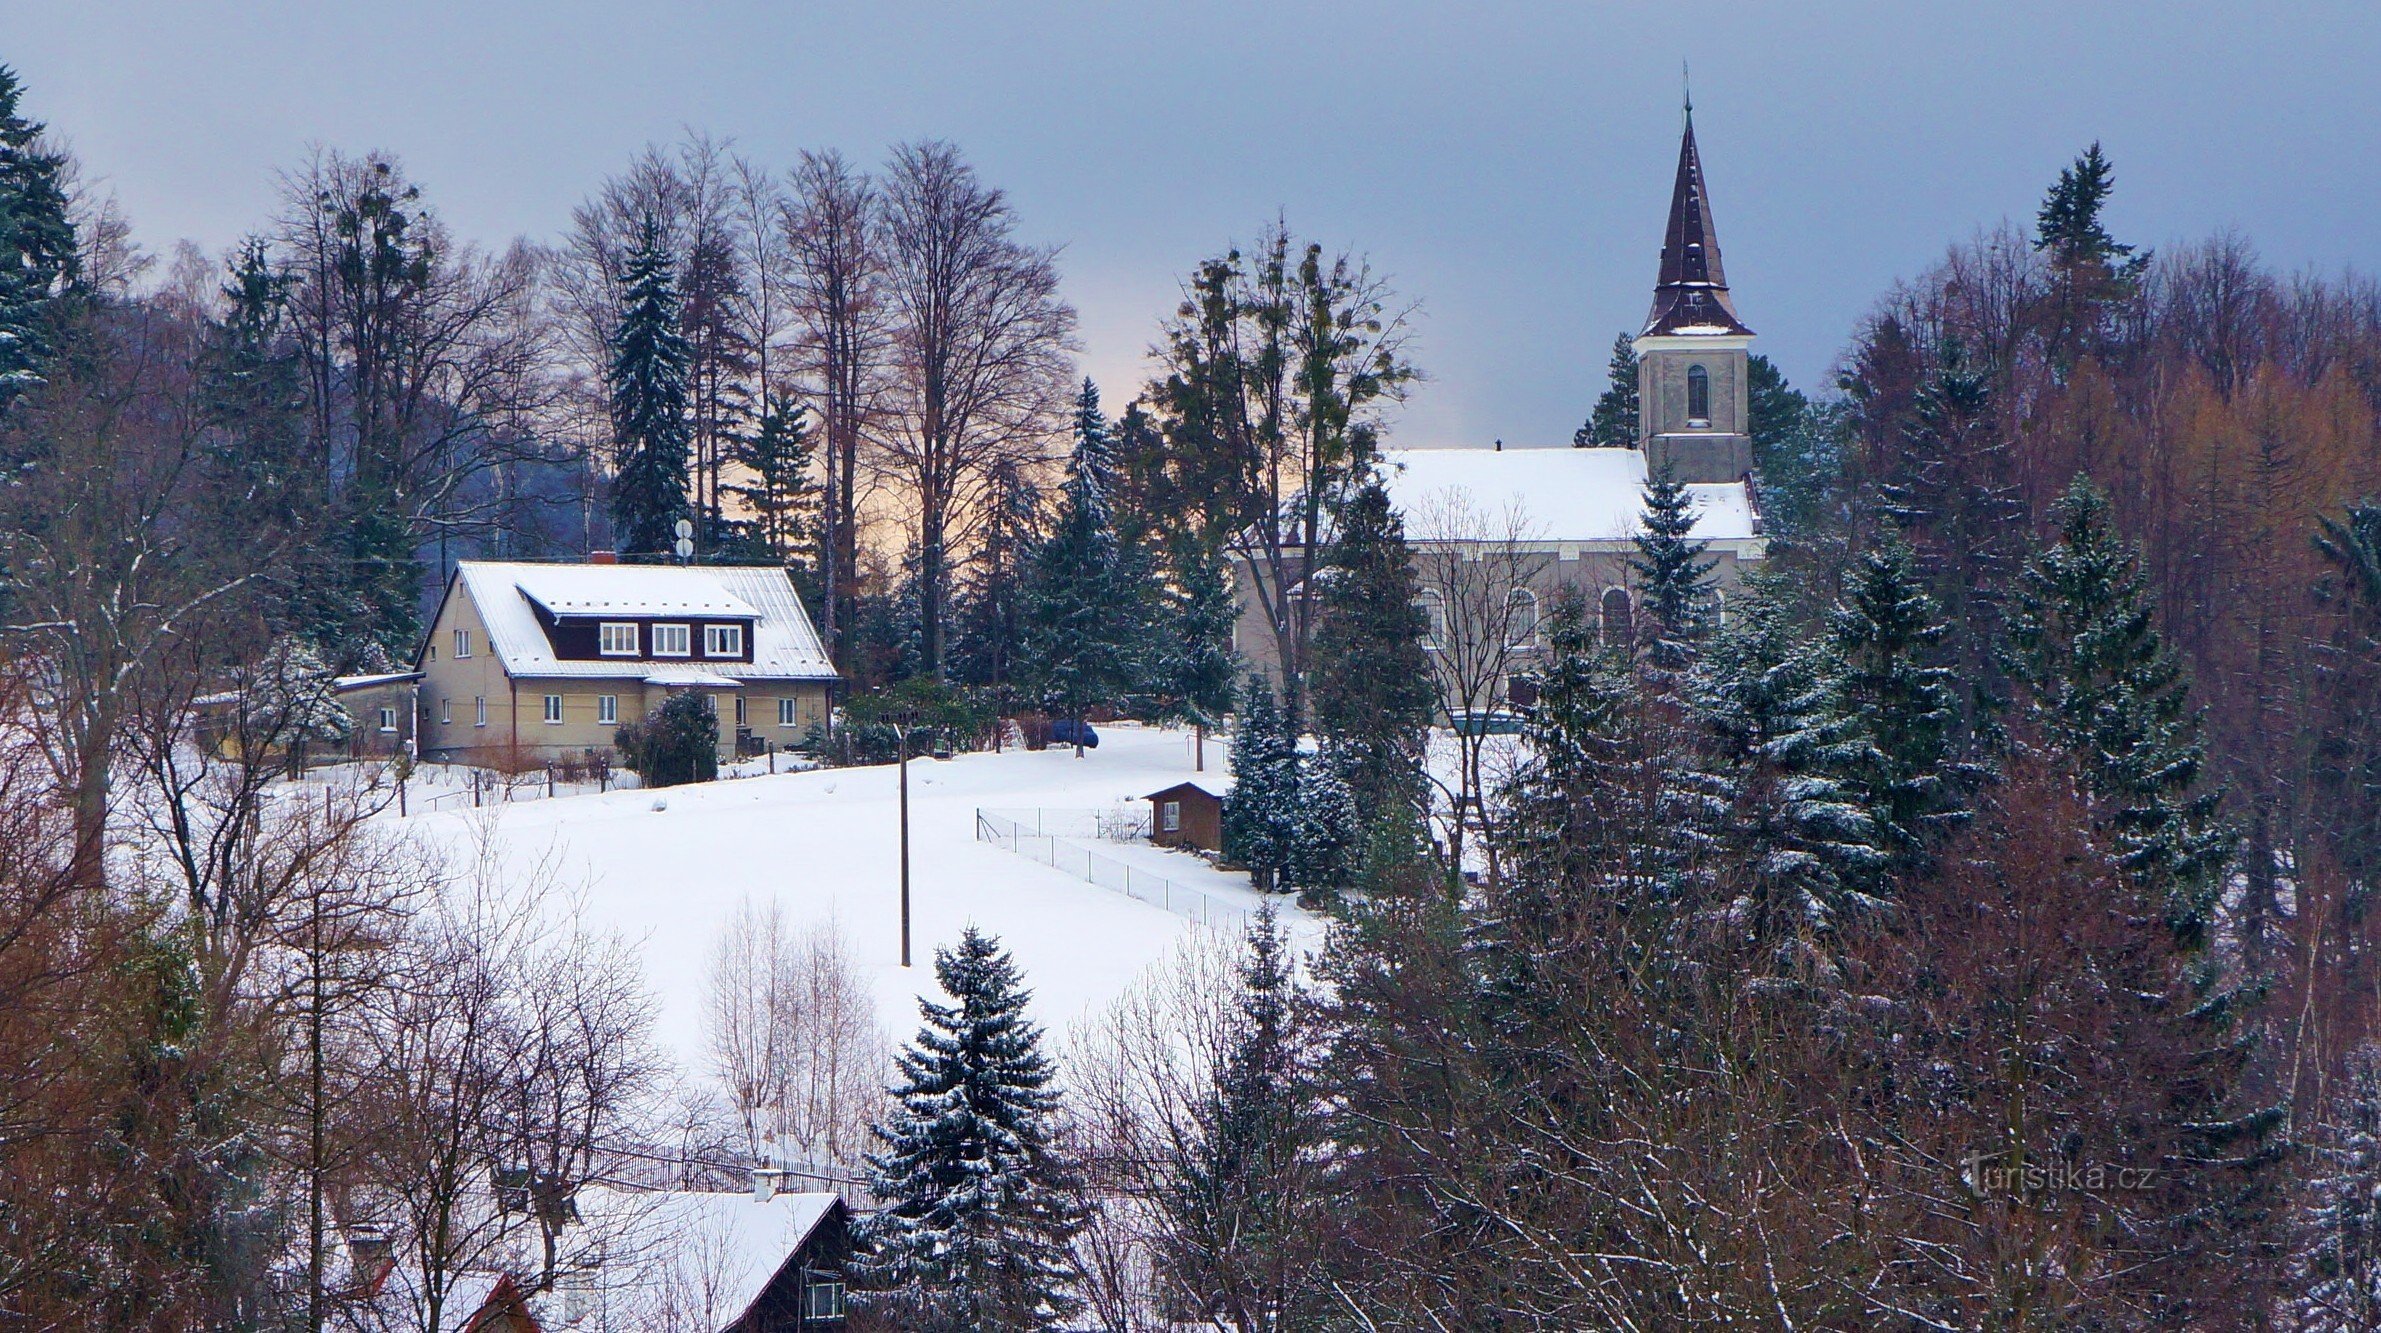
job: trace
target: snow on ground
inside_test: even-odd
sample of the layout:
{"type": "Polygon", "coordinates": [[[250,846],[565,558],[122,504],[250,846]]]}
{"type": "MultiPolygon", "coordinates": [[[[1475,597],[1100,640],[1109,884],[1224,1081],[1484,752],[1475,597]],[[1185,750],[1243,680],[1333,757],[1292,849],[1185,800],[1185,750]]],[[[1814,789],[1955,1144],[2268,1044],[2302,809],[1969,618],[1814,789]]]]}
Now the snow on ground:
{"type": "MultiPolygon", "coordinates": [[[[776,900],[791,926],[834,920],[875,983],[877,1006],[889,1035],[904,1040],[918,1029],[917,995],[939,995],[931,970],[935,946],[952,944],[970,922],[996,935],[1012,950],[1034,995],[1034,1016],[1056,1035],[1104,1007],[1199,926],[1182,917],[975,839],[975,809],[1123,807],[1194,774],[1190,733],[1120,725],[1102,729],[1103,746],[1078,760],[1070,747],[911,761],[913,968],[899,967],[896,772],[892,766],[817,770],[647,791],[619,791],[415,815],[400,825],[468,864],[482,820],[491,821],[499,852],[511,868],[553,856],[563,890],[578,892],[588,925],[621,933],[640,953],[659,1002],[659,1038],[689,1072],[706,1066],[702,996],[716,940],[742,902],[776,900]]],[[[1212,893],[1254,903],[1243,876],[1223,875],[1188,855],[1104,845],[1099,849],[1212,893]]],[[[1319,939],[1320,926],[1284,903],[1284,917],[1303,944],[1319,939]]],[[[1226,748],[1210,738],[1206,756],[1211,777],[1224,768],[1226,748]]]]}

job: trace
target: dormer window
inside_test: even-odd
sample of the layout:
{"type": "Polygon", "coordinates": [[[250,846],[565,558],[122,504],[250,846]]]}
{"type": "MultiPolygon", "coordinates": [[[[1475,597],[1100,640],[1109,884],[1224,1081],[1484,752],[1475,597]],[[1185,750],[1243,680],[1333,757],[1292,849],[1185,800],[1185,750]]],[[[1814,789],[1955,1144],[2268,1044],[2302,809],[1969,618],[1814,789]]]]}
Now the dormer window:
{"type": "Polygon", "coordinates": [[[638,628],[634,622],[601,622],[599,629],[599,654],[609,657],[636,657],[639,651],[638,628]]]}
{"type": "Polygon", "coordinates": [[[1711,423],[1709,372],[1701,365],[1692,365],[1687,371],[1687,409],[1688,425],[1692,427],[1708,427],[1711,423]]]}
{"type": "Polygon", "coordinates": [[[715,625],[704,626],[704,657],[719,659],[736,659],[742,657],[744,628],[740,625],[715,625]]]}
{"type": "Polygon", "coordinates": [[[691,656],[691,629],[687,623],[656,623],[652,627],[654,657],[674,657],[683,658],[691,656]]]}

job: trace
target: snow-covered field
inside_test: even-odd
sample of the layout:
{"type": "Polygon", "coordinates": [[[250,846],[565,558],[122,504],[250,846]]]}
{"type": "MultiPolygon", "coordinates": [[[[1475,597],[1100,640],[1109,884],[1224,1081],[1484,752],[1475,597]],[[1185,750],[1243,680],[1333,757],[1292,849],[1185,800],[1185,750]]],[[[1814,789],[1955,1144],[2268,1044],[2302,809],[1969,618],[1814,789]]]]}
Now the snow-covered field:
{"type": "MultiPolygon", "coordinates": [[[[520,872],[550,857],[562,892],[582,907],[586,924],[623,935],[641,956],[660,1005],[658,1037],[690,1072],[705,1065],[702,993],[721,928],[744,902],[776,901],[791,926],[834,920],[874,981],[878,1008],[889,1035],[904,1040],[917,1028],[916,996],[935,993],[932,953],[972,923],[998,936],[1013,952],[1033,992],[1035,1016],[1056,1035],[1114,999],[1197,925],[1176,915],[974,839],[976,809],[1121,807],[1194,774],[1190,733],[1122,725],[1102,729],[1103,746],[1078,760],[1070,748],[911,761],[913,965],[900,968],[896,775],[891,765],[742,778],[657,792],[621,791],[417,815],[400,826],[467,863],[484,827],[508,866],[520,872]]],[[[1243,876],[1225,876],[1186,855],[1147,848],[1129,853],[1133,864],[1254,904],[1243,876]]],[[[1316,924],[1285,906],[1284,915],[1304,943],[1320,934],[1316,924]]],[[[1211,779],[1225,767],[1225,747],[1210,738],[1206,758],[1211,779]]]]}

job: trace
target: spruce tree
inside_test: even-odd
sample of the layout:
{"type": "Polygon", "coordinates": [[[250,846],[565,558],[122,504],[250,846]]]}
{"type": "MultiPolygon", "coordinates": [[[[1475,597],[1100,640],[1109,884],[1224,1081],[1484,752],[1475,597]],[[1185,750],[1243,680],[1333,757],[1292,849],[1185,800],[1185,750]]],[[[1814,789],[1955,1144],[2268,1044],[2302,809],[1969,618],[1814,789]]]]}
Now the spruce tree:
{"type": "Polygon", "coordinates": [[[2343,808],[2334,837],[2341,863],[2365,888],[2354,902],[2354,911],[2367,911],[2375,888],[2381,886],[2381,712],[2372,705],[2381,695],[2381,501],[2369,500],[2349,506],[2341,517],[2320,516],[2315,545],[2330,568],[2317,586],[2318,599],[2337,613],[2330,651],[2321,656],[2322,709],[2314,723],[2318,781],[2330,789],[2343,808]]]}
{"type": "Polygon", "coordinates": [[[1844,667],[1842,693],[1847,707],[1864,722],[1872,750],[1853,780],[1881,834],[1891,870],[1906,871],[1924,867],[1930,850],[1968,817],[1963,793],[1979,775],[1953,754],[1958,699],[1952,673],[1941,661],[1946,630],[1932,601],[1919,581],[1913,553],[1891,528],[1857,560],[1844,595],[1832,612],[1830,628],[1844,667]]]}
{"type": "Polygon", "coordinates": [[[742,470],[743,482],[725,484],[722,490],[740,500],[752,517],[741,525],[743,536],[755,553],[794,571],[807,591],[815,585],[815,560],[804,560],[816,542],[821,505],[819,490],[811,475],[817,447],[810,434],[807,411],[787,396],[771,392],[755,429],[728,437],[726,459],[742,470]]]}
{"type": "Polygon", "coordinates": [[[983,689],[998,709],[1014,709],[1023,702],[1023,692],[1032,673],[1028,643],[1032,568],[1046,518],[1043,489],[1020,466],[1005,462],[992,470],[975,549],[961,569],[953,595],[953,621],[947,673],[952,680],[983,689]]]}
{"type": "Polygon", "coordinates": [[[1223,552],[1186,532],[1174,540],[1170,580],[1161,594],[1159,645],[1155,684],[1167,716],[1211,729],[1231,710],[1238,666],[1231,639],[1239,611],[1223,552]]]}
{"type": "Polygon", "coordinates": [[[1027,596],[1027,651],[1046,706],[1079,720],[1090,707],[1117,702],[1146,681],[1154,604],[1154,582],[1142,553],[1119,542],[1108,494],[1113,477],[1107,429],[1096,386],[1086,378],[1078,397],[1075,443],[1062,510],[1051,533],[1035,554],[1027,596]]]}
{"type": "Polygon", "coordinates": [[[1270,684],[1263,676],[1251,673],[1246,685],[1229,756],[1235,783],[1222,804],[1222,848],[1227,857],[1249,868],[1258,888],[1269,891],[1275,887],[1277,877],[1292,856],[1297,837],[1296,808],[1299,792],[1298,740],[1281,711],[1270,684]]]}
{"type": "Polygon", "coordinates": [[[2159,633],[2136,550],[2115,531],[2105,494],[2087,478],[2078,477],[2054,509],[2058,538],[2029,562],[2020,580],[2020,602],[2012,630],[2012,671],[2048,736],[2072,756],[2115,842],[2124,868],[2166,894],[2167,922],[2187,946],[2202,943],[2213,917],[2233,835],[2216,813],[2221,793],[2201,782],[2205,759],[2200,716],[2192,705],[2182,663],[2159,633]]]}
{"type": "Polygon", "coordinates": [[[2111,272],[2135,271],[2147,260],[2131,260],[2135,247],[2117,242],[2107,231],[2100,215],[2113,189],[2113,168],[2097,140],[2068,167],[2063,169],[2038,210],[2035,249],[2046,253],[2059,267],[2098,266],[2111,272]]]}
{"type": "Polygon", "coordinates": [[[2290,1279],[2298,1294],[2290,1303],[2291,1327],[2307,1333],[2361,1333],[2381,1326],[2381,1050],[2366,1044],[2349,1053],[2344,1076],[2304,1150],[2310,1159],[2305,1194],[2299,1206],[2290,1279]]]}
{"type": "Polygon", "coordinates": [[[1910,420],[1881,487],[1884,514],[1911,544],[1928,593],[1942,609],[1948,626],[1945,661],[1969,687],[1962,704],[1962,743],[1984,728],[2006,692],[1998,647],[2005,633],[2005,589],[2023,561],[2027,512],[2014,484],[2008,450],[1996,423],[1988,377],[1953,340],[1942,349],[1937,366],[1916,391],[1910,420]]]}
{"type": "Polygon", "coordinates": [[[44,126],[21,114],[22,85],[12,69],[0,65],[0,411],[41,380],[43,366],[54,350],[53,305],[76,271],[75,233],[68,214],[63,156],[43,150],[40,141],[44,126]]]}
{"type": "Polygon", "coordinates": [[[1358,867],[1364,839],[1362,814],[1348,774],[1360,761],[1334,746],[1302,758],[1297,767],[1297,783],[1288,851],[1280,876],[1285,887],[1297,890],[1306,904],[1315,908],[1330,904],[1351,881],[1358,867]]]}
{"type": "Polygon", "coordinates": [[[1364,810],[1386,812],[1420,803],[1423,753],[1436,702],[1430,659],[1424,645],[1429,623],[1419,604],[1420,588],[1401,522],[1378,478],[1369,476],[1339,508],[1334,541],[1325,560],[1320,616],[1314,639],[1315,660],[1325,668],[1313,674],[1309,689],[1316,731],[1346,763],[1344,778],[1364,810]]]}
{"type": "Polygon", "coordinates": [[[1690,493],[1666,468],[1649,477],[1644,490],[1644,504],[1630,568],[1637,584],[1637,640],[1650,677],[1666,690],[1691,663],[1708,631],[1714,605],[1711,574],[1718,562],[1707,557],[1707,544],[1691,537],[1695,516],[1690,493]]]}
{"type": "Polygon", "coordinates": [[[1825,414],[1788,380],[1767,357],[1754,353],[1747,362],[1749,429],[1754,465],[1759,475],[1763,514],[1768,530],[1791,539],[1806,540],[1820,535],[1817,530],[1829,500],[1839,485],[1842,469],[1840,449],[1825,414]]]}
{"type": "Polygon", "coordinates": [[[1068,1245],[1084,1221],[1072,1167],[1052,1141],[1060,1106],[1053,1063],[1041,1048],[1042,1031],[1023,1016],[1028,999],[1015,964],[994,938],[969,926],[956,948],[937,950],[936,977],[951,1003],[920,1000],[925,1026],[900,1056],[893,1114],[873,1131],[885,1148],[868,1156],[871,1190],[885,1205],[861,1227],[855,1267],[864,1291],[862,1305],[902,1329],[942,1333],[1065,1327],[1079,1309],[1068,1245]]]}
{"type": "Polygon", "coordinates": [[[1754,585],[1738,599],[1741,611],[1714,641],[1698,676],[1698,700],[1710,738],[1700,786],[1729,800],[1720,845],[1750,868],[1751,895],[1737,915],[1781,966],[1826,966],[1818,947],[1853,919],[1882,905],[1875,890],[1886,860],[1882,834],[1862,799],[1856,776],[1870,766],[1870,736],[1846,695],[1844,666],[1829,639],[1803,636],[1792,621],[1784,587],[1754,585]]]}
{"type": "Polygon", "coordinates": [[[1593,405],[1588,419],[1573,436],[1574,447],[1635,448],[1637,443],[1640,415],[1639,372],[1632,336],[1624,331],[1616,337],[1608,362],[1606,388],[1593,405]]]}
{"type": "Polygon", "coordinates": [[[1228,1029],[1211,1080],[1189,1112],[1189,1132],[1169,1144],[1165,1187],[1158,1192],[1157,1268],[1170,1287],[1224,1328],[1297,1330],[1325,1323],[1328,1289],[1310,1258],[1316,1251],[1319,1193],[1308,1158],[1318,1125],[1299,1023],[1301,995],[1284,933],[1270,904],[1263,906],[1247,930],[1228,1029]]]}
{"type": "Polygon", "coordinates": [[[680,326],[682,303],[676,286],[675,263],[655,218],[644,218],[637,241],[624,260],[620,281],[621,319],[612,337],[609,376],[617,456],[612,499],[615,547],[623,554],[660,557],[674,549],[676,523],[689,516],[689,379],[693,357],[680,326]]]}

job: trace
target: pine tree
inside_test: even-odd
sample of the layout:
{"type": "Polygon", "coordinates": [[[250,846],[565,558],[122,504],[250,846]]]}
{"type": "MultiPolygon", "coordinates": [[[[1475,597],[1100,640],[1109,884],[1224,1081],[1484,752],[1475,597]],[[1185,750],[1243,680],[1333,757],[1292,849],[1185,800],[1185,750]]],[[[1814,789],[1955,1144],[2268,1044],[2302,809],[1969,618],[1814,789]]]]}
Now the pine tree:
{"type": "Polygon", "coordinates": [[[620,282],[621,318],[612,339],[609,375],[617,454],[612,501],[615,546],[624,554],[658,556],[673,550],[676,523],[689,516],[689,381],[692,354],[680,327],[681,303],[676,287],[675,264],[655,219],[646,217],[637,242],[624,260],[620,282]]]}
{"type": "Polygon", "coordinates": [[[1420,589],[1402,524],[1377,476],[1368,477],[1338,509],[1335,537],[1323,571],[1322,617],[1314,635],[1315,660],[1327,668],[1315,673],[1309,687],[1316,731],[1347,764],[1343,775],[1356,800],[1365,810],[1386,813],[1423,800],[1420,773],[1427,733],[1436,705],[1431,663],[1424,646],[1429,623],[1419,605],[1420,589]]]}
{"type": "Polygon", "coordinates": [[[1108,497],[1113,478],[1107,429],[1096,386],[1087,378],[1078,397],[1075,445],[1063,507],[1050,535],[1035,554],[1027,595],[1027,654],[1046,705],[1079,720],[1090,707],[1117,702],[1147,680],[1155,585],[1142,553],[1119,542],[1108,497]]]}
{"type": "Polygon", "coordinates": [[[1226,856],[1249,868],[1258,888],[1270,891],[1294,852],[1299,770],[1297,739],[1276,702],[1272,687],[1261,675],[1251,674],[1247,681],[1230,753],[1234,784],[1222,805],[1222,847],[1226,856]]]}
{"type": "Polygon", "coordinates": [[[1714,603],[1711,575],[1718,562],[1706,557],[1708,544],[1691,539],[1695,516],[1689,491],[1665,469],[1650,477],[1645,487],[1640,533],[1633,539],[1636,553],[1629,565],[1637,584],[1637,638],[1648,672],[1657,685],[1667,690],[1693,661],[1708,630],[1714,603]]]}
{"type": "Polygon", "coordinates": [[[1868,760],[1853,779],[1879,828],[1892,870],[1910,871],[1924,867],[1930,850],[1968,817],[1963,792],[1978,775],[1953,755],[1953,732],[1958,720],[1953,675],[1940,661],[1946,631],[1933,602],[1919,582],[1912,552],[1891,528],[1858,560],[1844,596],[1831,615],[1831,630],[1845,669],[1841,692],[1849,709],[1863,720],[1872,746],[1868,760]]]}
{"type": "Polygon", "coordinates": [[[870,1189],[886,1206],[862,1226],[856,1269],[866,1293],[862,1303],[904,1329],[941,1333],[1064,1327],[1082,1305],[1073,1294],[1069,1243],[1083,1221],[1072,1167],[1052,1141],[1061,1103],[1040,1030],[1023,1016],[1028,999],[1015,964],[994,938],[969,926],[956,948],[937,950],[936,975],[951,1004],[920,1000],[925,1026],[899,1057],[894,1113],[874,1130],[885,1150],[869,1155],[870,1189]]]}
{"type": "Polygon", "coordinates": [[[2306,1333],[2361,1333],[2381,1326],[2381,1049],[2366,1044],[2350,1053],[2337,1091],[2305,1149],[2312,1163],[2298,1211],[2297,1236],[2290,1277],[2299,1295],[2290,1303],[2291,1327],[2306,1333]]]}
{"type": "Polygon", "coordinates": [[[1319,1325],[1327,1295],[1310,1257],[1316,1249],[1315,1212],[1320,1199],[1306,1157],[1316,1132],[1310,1079],[1298,1024],[1301,995],[1284,934],[1270,903],[1262,907],[1247,931],[1228,1033],[1210,1085],[1190,1111],[1190,1131],[1170,1146],[1167,1182],[1156,1198],[1160,1221],[1156,1263],[1169,1286],[1224,1328],[1289,1330],[1319,1325]]]}
{"type": "Polygon", "coordinates": [[[815,583],[815,561],[805,561],[817,538],[821,496],[811,473],[817,447],[809,432],[807,411],[782,394],[770,393],[756,429],[729,436],[726,460],[743,471],[744,482],[724,484],[723,491],[741,501],[752,517],[741,526],[752,547],[773,562],[797,571],[799,582],[808,587],[815,583]]]}
{"type": "Polygon", "coordinates": [[[1637,443],[1640,417],[1639,370],[1632,337],[1624,331],[1616,337],[1608,362],[1607,387],[1593,405],[1589,418],[1574,435],[1573,444],[1578,447],[1635,448],[1637,443]]]}
{"type": "Polygon", "coordinates": [[[41,148],[42,124],[26,119],[19,110],[23,87],[12,69],[0,65],[0,411],[41,380],[43,366],[55,348],[51,319],[53,303],[76,274],[76,248],[64,183],[65,158],[41,148]]]}
{"type": "Polygon", "coordinates": [[[2087,478],[2079,477],[2053,510],[2059,539],[2030,560],[2020,580],[2020,604],[2012,630],[2012,671],[2049,737],[2073,756],[2088,789],[2101,806],[2124,868],[2166,894],[2167,922],[2187,946],[2204,941],[2234,838],[2217,813],[2220,792],[2200,782],[2205,760],[2199,713],[2192,707],[2182,663],[2158,632],[2138,553],[2115,530],[2105,494],[2087,478]]]}

